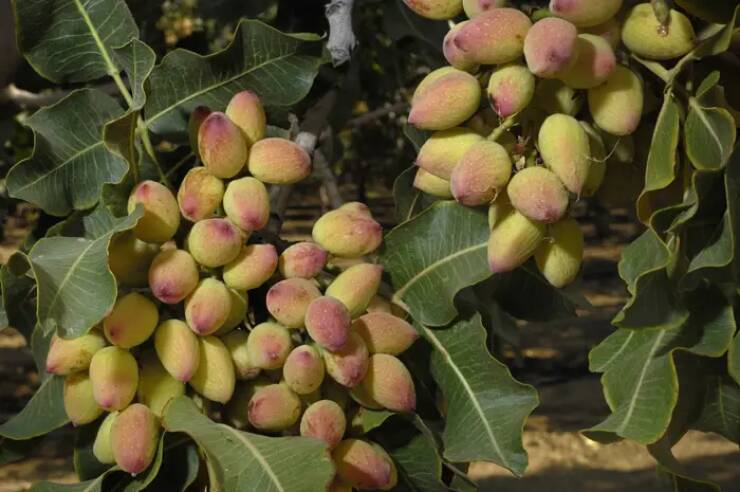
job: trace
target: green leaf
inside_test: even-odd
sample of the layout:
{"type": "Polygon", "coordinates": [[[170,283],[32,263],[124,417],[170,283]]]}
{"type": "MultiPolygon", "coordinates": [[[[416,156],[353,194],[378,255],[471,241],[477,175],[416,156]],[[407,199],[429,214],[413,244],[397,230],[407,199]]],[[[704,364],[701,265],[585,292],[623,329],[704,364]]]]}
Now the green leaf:
{"type": "Polygon", "coordinates": [[[66,424],[69,420],[64,409],[63,396],[64,377],[52,376],[45,380],[21,412],[11,418],[0,426],[0,436],[15,440],[23,440],[28,439],[46,434],[66,424]]]}
{"type": "Polygon", "coordinates": [[[401,173],[394,181],[393,192],[396,216],[399,223],[408,221],[420,212],[424,210],[434,203],[438,199],[429,195],[412,186],[418,169],[414,164],[401,173]]]}
{"type": "Polygon", "coordinates": [[[115,100],[99,91],[84,89],[73,92],[55,105],[40,110],[28,118],[27,124],[33,130],[35,137],[35,147],[32,155],[12,168],[7,177],[9,195],[36,204],[49,214],[59,216],[67,215],[73,210],[83,210],[94,206],[98,201],[104,184],[120,182],[128,169],[126,161],[107,148],[103,140],[103,126],[124,113],[115,100]]]}
{"type": "Polygon", "coordinates": [[[449,29],[447,23],[443,21],[427,19],[419,15],[414,12],[402,2],[396,1],[387,4],[385,13],[383,20],[385,30],[392,39],[397,42],[409,37],[417,38],[425,43],[436,52],[440,52],[444,37],[449,29]]]}
{"type": "Polygon", "coordinates": [[[108,474],[103,474],[95,479],[83,482],[72,484],[65,484],[50,482],[38,482],[31,487],[30,492],[103,492],[103,483],[108,474]]]}
{"type": "Polygon", "coordinates": [[[126,73],[131,91],[132,101],[130,105],[132,109],[141,109],[144,105],[146,101],[146,96],[144,84],[150,75],[154,67],[156,60],[156,55],[152,49],[145,43],[137,39],[133,39],[127,45],[113,49],[113,56],[117,66],[121,67],[126,73]]]}
{"type": "Polygon", "coordinates": [[[740,385],[740,331],[734,336],[733,342],[730,346],[728,350],[728,372],[731,377],[740,385]]]}
{"type": "Polygon", "coordinates": [[[386,410],[374,410],[363,407],[359,407],[350,420],[348,431],[352,436],[362,436],[381,426],[391,417],[395,415],[394,413],[386,410]]]}
{"type": "Polygon", "coordinates": [[[312,438],[290,437],[268,437],[239,431],[229,426],[215,423],[199,412],[192,400],[183,396],[170,401],[163,419],[163,424],[169,432],[184,432],[193,438],[204,451],[215,474],[211,479],[216,481],[225,492],[234,491],[245,492],[250,491],[269,492],[274,491],[307,492],[326,489],[333,478],[334,468],[325,444],[312,438]]]}
{"type": "Polygon", "coordinates": [[[20,49],[37,72],[53,82],[83,82],[98,79],[106,75],[119,74],[119,70],[113,61],[113,48],[127,43],[138,36],[138,30],[125,2],[120,0],[14,0],[17,34],[20,49]]]}
{"type": "Polygon", "coordinates": [[[35,297],[35,283],[32,278],[24,275],[17,276],[11,272],[7,265],[3,265],[0,269],[0,283],[2,286],[2,300],[7,324],[18,330],[28,341],[31,337],[31,333],[36,325],[35,306],[36,302],[35,297]]]}
{"type": "Polygon", "coordinates": [[[716,432],[734,443],[740,443],[740,387],[736,381],[725,375],[718,374],[709,377],[706,383],[706,392],[702,412],[693,426],[699,430],[710,432],[716,432]]]}
{"type": "Polygon", "coordinates": [[[196,106],[205,105],[222,111],[235,92],[248,89],[258,94],[266,106],[289,106],[301,100],[308,92],[320,66],[326,60],[316,54],[321,48],[317,36],[302,34],[285,34],[259,21],[245,20],[239,24],[233,41],[223,50],[206,57],[179,48],[166,55],[152,73],[150,78],[145,112],[148,128],[159,134],[185,136],[189,114],[196,106]]]}
{"type": "Polygon", "coordinates": [[[75,471],[78,477],[81,481],[85,481],[93,479],[104,473],[111,468],[111,464],[104,464],[98,461],[93,452],[93,446],[101,421],[100,419],[95,422],[75,428],[75,433],[73,455],[73,462],[75,471]]]}
{"type": "Polygon", "coordinates": [[[37,450],[43,438],[37,438],[19,441],[5,438],[0,439],[0,466],[19,461],[23,459],[37,450]]]}
{"type": "Polygon", "coordinates": [[[179,436],[168,432],[165,436],[165,450],[161,467],[157,476],[150,486],[150,490],[155,491],[165,490],[168,491],[185,492],[192,483],[196,480],[201,465],[197,447],[193,442],[181,443],[171,446],[179,436]]]}
{"type": "Polygon", "coordinates": [[[522,432],[525,419],[538,404],[536,392],[531,386],[520,383],[513,379],[508,368],[490,355],[486,349],[486,333],[478,313],[466,319],[459,319],[446,328],[433,330],[423,325],[416,325],[421,334],[434,348],[431,361],[431,371],[447,402],[447,420],[442,437],[444,445],[444,457],[451,462],[466,462],[476,460],[492,461],[510,470],[517,475],[522,475],[527,465],[527,456],[522,444],[522,432]]]}
{"type": "Polygon", "coordinates": [[[684,141],[687,155],[696,168],[702,170],[719,170],[725,166],[732,152],[734,146],[736,135],[735,121],[731,114],[724,108],[702,106],[695,97],[689,99],[689,110],[684,129],[685,137],[684,141]]]}
{"type": "Polygon", "coordinates": [[[453,202],[438,202],[411,220],[399,225],[386,236],[381,260],[390,277],[395,291],[393,301],[407,306],[415,319],[423,324],[435,326],[445,325],[454,319],[457,312],[453,303],[455,295],[462,289],[488,278],[491,274],[487,260],[487,241],[490,233],[486,215],[483,211],[462,206],[453,202]]]}

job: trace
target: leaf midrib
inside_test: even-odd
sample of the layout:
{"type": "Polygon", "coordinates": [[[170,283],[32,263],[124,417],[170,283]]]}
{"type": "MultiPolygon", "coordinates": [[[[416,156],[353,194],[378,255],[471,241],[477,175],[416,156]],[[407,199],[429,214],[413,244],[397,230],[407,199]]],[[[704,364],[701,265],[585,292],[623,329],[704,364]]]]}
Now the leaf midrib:
{"type": "MultiPolygon", "coordinates": [[[[38,182],[46,179],[50,176],[58,172],[71,163],[98,147],[103,145],[104,142],[101,140],[78,151],[60,164],[32,181],[19,188],[15,189],[13,193],[16,194],[22,192],[38,183],[38,182]]],[[[26,162],[36,156],[35,155],[24,161],[26,162]]]]}
{"type": "Polygon", "coordinates": [[[724,160],[725,154],[721,141],[719,137],[716,133],[713,127],[707,118],[704,112],[705,108],[699,105],[695,98],[690,98],[690,105],[694,110],[694,112],[706,127],[708,132],[711,136],[717,146],[720,155],[724,160]]]}
{"type": "Polygon", "coordinates": [[[246,446],[275,485],[280,491],[285,491],[285,489],[277,476],[273,472],[271,467],[264,457],[255,446],[244,437],[241,432],[227,425],[221,424],[217,424],[232,434],[246,446]]]}

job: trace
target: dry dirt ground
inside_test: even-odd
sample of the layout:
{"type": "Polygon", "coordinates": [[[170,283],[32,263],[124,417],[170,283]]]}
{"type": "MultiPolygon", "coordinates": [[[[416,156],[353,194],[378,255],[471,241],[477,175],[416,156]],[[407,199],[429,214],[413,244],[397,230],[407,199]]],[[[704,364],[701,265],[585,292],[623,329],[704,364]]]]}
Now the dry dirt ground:
{"type": "MultiPolygon", "coordinates": [[[[627,442],[604,446],[584,438],[577,431],[595,424],[607,414],[597,377],[589,374],[587,368],[587,351],[611,332],[609,320],[624,301],[624,291],[615,272],[622,246],[638,232],[626,216],[617,214],[607,237],[597,238],[595,229],[589,220],[583,221],[588,245],[582,283],[587,297],[594,307],[573,320],[522,325],[523,358],[512,364],[516,377],[535,386],[539,392],[541,405],[527,422],[524,432],[524,443],[529,455],[530,464],[524,478],[515,478],[498,466],[486,463],[474,463],[468,472],[484,492],[527,492],[537,490],[552,492],[648,492],[669,490],[655,472],[654,462],[642,446],[627,442]]],[[[56,432],[39,447],[32,457],[0,468],[0,492],[26,491],[34,481],[45,479],[74,482],[71,459],[71,433],[67,428],[56,432]]],[[[740,492],[740,455],[738,447],[713,434],[690,433],[674,450],[677,457],[686,464],[690,471],[721,484],[724,492],[740,492]]],[[[0,333],[0,422],[19,410],[32,392],[35,381],[30,357],[21,338],[10,329],[0,333]]],[[[311,203],[292,208],[287,225],[290,239],[304,237],[318,212],[316,204],[311,203]]],[[[373,209],[388,226],[392,220],[389,200],[385,198],[372,200],[373,209]]],[[[10,246],[20,238],[17,233],[8,239],[10,246]]],[[[9,248],[0,250],[0,257],[6,257],[9,248]]]]}

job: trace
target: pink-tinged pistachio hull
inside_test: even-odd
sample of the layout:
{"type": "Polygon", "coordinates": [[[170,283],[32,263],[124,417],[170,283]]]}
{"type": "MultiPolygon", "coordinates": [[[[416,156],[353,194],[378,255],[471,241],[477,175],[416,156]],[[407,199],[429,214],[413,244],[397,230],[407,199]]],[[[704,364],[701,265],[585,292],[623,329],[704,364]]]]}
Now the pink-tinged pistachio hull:
{"type": "Polygon", "coordinates": [[[185,383],[174,379],[165,369],[154,352],[146,352],[139,360],[140,369],[139,374],[139,380],[137,390],[137,401],[147,406],[157,417],[161,418],[164,414],[165,408],[172,399],[185,394],[185,383]]]}
{"type": "Polygon", "coordinates": [[[102,349],[95,353],[91,361],[89,372],[94,398],[98,405],[106,411],[121,410],[127,407],[135,397],[139,377],[138,364],[130,352],[119,347],[111,346],[102,349]]]}
{"type": "Polygon", "coordinates": [[[546,223],[552,223],[558,221],[565,213],[569,204],[569,198],[568,193],[558,177],[551,171],[543,167],[537,166],[524,169],[515,174],[508,186],[507,191],[510,201],[514,208],[527,217],[535,221],[546,223]]]}
{"type": "Polygon", "coordinates": [[[535,87],[535,78],[526,66],[512,62],[499,68],[490,76],[487,92],[490,103],[496,113],[502,118],[506,118],[520,112],[530,104],[534,95],[535,87]]]}
{"type": "Polygon", "coordinates": [[[250,426],[248,415],[248,406],[249,402],[257,390],[274,383],[265,378],[258,378],[256,380],[237,384],[234,393],[225,408],[225,422],[238,429],[244,429],[250,426]]]}
{"type": "Polygon", "coordinates": [[[568,69],[575,60],[576,56],[576,45],[578,30],[571,22],[555,17],[549,17],[536,22],[528,32],[524,44],[524,54],[527,65],[531,73],[541,78],[554,78],[559,73],[568,69]]]}
{"type": "Polygon", "coordinates": [[[246,177],[229,182],[223,200],[224,210],[229,220],[245,232],[249,233],[264,228],[269,220],[270,211],[269,196],[266,188],[262,182],[252,177],[246,177]]]}
{"type": "Polygon", "coordinates": [[[325,377],[325,368],[323,360],[318,350],[310,345],[302,345],[292,350],[285,361],[283,368],[283,378],[286,384],[296,393],[300,395],[307,395],[312,393],[319,389],[325,377]]]}
{"type": "Polygon", "coordinates": [[[366,263],[360,263],[350,267],[337,276],[326,289],[325,295],[336,299],[343,303],[348,310],[352,318],[354,318],[364,313],[371,300],[377,293],[382,278],[383,268],[381,265],[366,263]]]}
{"type": "Polygon", "coordinates": [[[483,140],[472,146],[462,157],[452,172],[450,182],[452,193],[456,200],[463,205],[472,206],[484,205],[491,202],[506,186],[511,176],[512,168],[512,161],[506,149],[501,145],[495,142],[483,140]]]}
{"type": "Polygon", "coordinates": [[[255,143],[251,149],[248,164],[249,172],[256,178],[265,183],[274,184],[294,184],[309,176],[312,166],[310,157],[303,148],[290,140],[275,137],[266,138],[255,143]]]}
{"type": "Polygon", "coordinates": [[[222,112],[213,112],[203,121],[199,129],[198,140],[198,149],[200,153],[201,160],[206,168],[216,177],[226,179],[236,176],[245,166],[249,154],[247,144],[241,130],[222,112]]]}
{"type": "Polygon", "coordinates": [[[74,372],[88,370],[92,356],[106,345],[105,339],[102,333],[96,327],[86,334],[74,339],[63,339],[55,334],[52,336],[46,360],[46,371],[51,374],[62,375],[67,375],[74,372]]]}
{"type": "Polygon", "coordinates": [[[255,428],[264,432],[278,432],[289,428],[298,422],[301,411],[301,402],[298,396],[284,384],[273,384],[257,389],[248,404],[248,415],[249,423],[255,428]]]}
{"type": "Polygon", "coordinates": [[[327,373],[332,379],[344,387],[350,388],[358,386],[367,373],[369,361],[369,353],[365,343],[360,335],[350,331],[350,335],[346,344],[339,350],[335,352],[324,351],[323,355],[327,373]]]}
{"type": "Polygon", "coordinates": [[[622,29],[622,40],[626,47],[635,54],[641,57],[653,60],[670,60],[684,55],[693,49],[696,43],[696,36],[690,20],[683,14],[671,8],[669,15],[669,28],[666,32],[661,29],[661,25],[654,12],[650,3],[641,3],[633,8],[625,18],[622,29]]]}
{"type": "Polygon", "coordinates": [[[533,101],[533,106],[544,111],[549,114],[560,113],[572,116],[576,115],[580,110],[583,104],[583,99],[577,91],[569,87],[559,80],[555,79],[546,79],[538,81],[533,101]]]}
{"type": "Polygon", "coordinates": [[[206,278],[201,281],[185,301],[185,320],[192,331],[198,335],[209,335],[217,331],[226,322],[231,310],[231,296],[226,286],[220,281],[214,278],[206,278]]]}
{"type": "Polygon", "coordinates": [[[443,179],[450,180],[452,171],[464,154],[474,145],[484,139],[472,129],[464,128],[452,128],[452,129],[435,132],[422,146],[416,160],[416,165],[428,172],[443,179]]]}
{"type": "Polygon", "coordinates": [[[94,397],[93,384],[87,372],[81,371],[67,375],[64,381],[63,398],[65,411],[68,417],[74,426],[84,425],[94,421],[105,411],[98,405],[94,397]]]}
{"type": "Polygon", "coordinates": [[[137,205],[141,204],[144,210],[142,216],[133,230],[136,237],[143,241],[150,242],[164,242],[172,238],[177,231],[180,223],[180,213],[176,198],[168,188],[154,181],[147,180],[140,183],[133,189],[128,201],[128,212],[132,213],[137,205]]]}
{"type": "Polygon", "coordinates": [[[222,180],[215,176],[205,167],[201,166],[190,169],[184,178],[178,190],[177,199],[180,211],[183,217],[192,222],[196,222],[211,217],[218,208],[221,203],[224,193],[224,185],[222,180]]]}
{"type": "Polygon", "coordinates": [[[397,471],[392,460],[382,448],[374,443],[358,439],[347,439],[340,442],[332,453],[338,476],[341,480],[355,488],[363,490],[389,490],[396,486],[397,480],[397,471]]]}
{"type": "Polygon", "coordinates": [[[245,90],[235,94],[230,101],[225,111],[225,113],[236,126],[240,128],[249,147],[253,146],[255,142],[264,138],[266,133],[266,114],[260,99],[253,91],[245,90]]]}
{"type": "Polygon", "coordinates": [[[445,199],[454,197],[450,188],[450,181],[436,176],[428,172],[421,168],[418,168],[414,179],[413,186],[417,189],[432,196],[445,199]]]}
{"type": "Polygon", "coordinates": [[[538,146],[541,156],[545,163],[558,177],[569,191],[579,196],[586,181],[591,160],[589,139],[585,131],[577,120],[570,116],[562,114],[555,114],[548,117],[541,126],[538,137],[538,146]]]}
{"type": "Polygon", "coordinates": [[[119,347],[128,349],[143,343],[150,337],[157,325],[159,316],[156,305],[146,297],[136,292],[131,292],[118,299],[109,315],[104,318],[103,327],[105,335],[109,342],[119,347]]]}
{"type": "Polygon", "coordinates": [[[153,295],[162,302],[168,304],[177,304],[186,298],[197,286],[199,279],[199,273],[195,260],[187,251],[176,249],[169,249],[163,251],[156,256],[150,266],[148,275],[149,285],[153,295]]]}
{"type": "Polygon", "coordinates": [[[337,446],[344,436],[346,429],[346,418],[343,410],[336,402],[329,400],[321,400],[312,404],[305,410],[300,423],[300,435],[306,437],[311,437],[319,439],[327,443],[331,449],[337,446]]]}
{"type": "Polygon", "coordinates": [[[454,42],[457,47],[469,61],[481,64],[491,65],[507,63],[515,60],[523,54],[524,39],[532,24],[529,18],[519,10],[508,8],[498,8],[484,12],[470,20],[454,37],[454,42]]]}
{"type": "Polygon", "coordinates": [[[428,19],[441,20],[451,19],[457,16],[462,10],[462,0],[403,0],[406,5],[417,14],[428,19]]]}
{"type": "Polygon", "coordinates": [[[251,363],[256,367],[266,370],[271,370],[280,369],[284,364],[292,348],[292,342],[290,334],[287,328],[276,323],[268,322],[264,322],[253,328],[249,335],[247,342],[248,355],[251,363]]]}
{"type": "Polygon", "coordinates": [[[137,403],[128,407],[117,416],[111,427],[111,446],[116,464],[123,470],[133,475],[139,474],[147,469],[152,462],[156,452],[160,428],[157,418],[145,405],[137,403]]]}
{"type": "Polygon", "coordinates": [[[522,265],[534,252],[544,239],[545,235],[545,226],[529,219],[516,210],[507,215],[494,226],[489,239],[488,248],[488,258],[490,270],[494,273],[501,273],[511,271],[522,265]]]}
{"type": "Polygon", "coordinates": [[[505,7],[507,3],[507,0],[463,0],[463,8],[467,17],[472,18],[484,12],[497,8],[505,7]]]}
{"type": "Polygon", "coordinates": [[[286,278],[299,278],[310,279],[315,277],[322,271],[326,264],[328,259],[328,254],[326,250],[316,243],[306,241],[294,244],[285,249],[279,258],[278,267],[282,276],[286,278]]]}
{"type": "Polygon", "coordinates": [[[312,232],[313,240],[330,253],[336,256],[344,258],[357,258],[371,253],[379,247],[382,241],[382,226],[367,212],[360,210],[352,209],[353,203],[349,203],[335,210],[330,211],[321,216],[314,225],[312,232]]]}
{"type": "Polygon", "coordinates": [[[605,22],[591,27],[580,29],[581,32],[599,36],[605,39],[615,51],[621,46],[621,34],[622,26],[618,19],[612,18],[605,22]]]}
{"type": "Polygon", "coordinates": [[[217,336],[223,336],[230,332],[246,320],[249,304],[249,298],[247,292],[227,287],[230,295],[231,303],[231,308],[228,316],[222,325],[214,334],[217,336]]]}
{"type": "Polygon", "coordinates": [[[376,353],[370,356],[367,373],[361,384],[362,388],[372,400],[376,401],[385,408],[397,412],[412,412],[416,407],[416,397],[414,384],[410,373],[403,363],[397,357],[387,354],[376,353]]]}
{"type": "Polygon", "coordinates": [[[204,120],[212,113],[211,109],[205,106],[197,106],[191,113],[189,117],[188,126],[189,143],[193,152],[199,155],[198,146],[198,136],[200,127],[204,120]]]}
{"type": "Polygon", "coordinates": [[[449,67],[445,67],[430,73],[427,77],[430,81],[422,81],[414,94],[408,122],[418,128],[428,130],[445,130],[461,124],[471,117],[477,110],[479,106],[481,94],[480,84],[475,77],[466,72],[449,67]]]}
{"type": "Polygon", "coordinates": [[[349,311],[342,302],[332,297],[324,296],[314,299],[308,306],[305,316],[305,324],[308,334],[319,346],[330,351],[336,351],[342,348],[347,342],[352,321],[349,311]]]}
{"type": "Polygon", "coordinates": [[[419,337],[418,332],[406,321],[392,314],[383,312],[370,312],[361,316],[353,322],[352,329],[362,337],[368,349],[371,354],[382,353],[393,355],[398,355],[407,350],[419,337]]]}
{"type": "Polygon", "coordinates": [[[589,109],[596,124],[607,133],[617,136],[625,136],[633,134],[641,120],[644,102],[642,82],[638,76],[628,68],[620,65],[604,84],[588,91],[588,99],[589,109]]]}
{"type": "Polygon", "coordinates": [[[230,400],[234,392],[236,379],[234,366],[229,351],[221,340],[214,336],[206,336],[198,338],[199,346],[199,357],[200,361],[197,370],[189,381],[189,385],[199,394],[207,399],[224,404],[230,400]]]}
{"type": "Polygon", "coordinates": [[[254,379],[260,374],[261,370],[253,364],[249,356],[248,343],[248,333],[244,331],[233,331],[223,337],[222,340],[229,352],[235,369],[235,373],[237,380],[245,381],[254,379]]]}
{"type": "Polygon", "coordinates": [[[580,34],[577,39],[576,46],[576,58],[571,67],[558,74],[558,78],[571,88],[578,89],[591,89],[604,83],[612,74],[616,67],[616,57],[610,44],[602,37],[590,34],[580,34]]]}
{"type": "Polygon", "coordinates": [[[206,267],[214,268],[228,264],[238,256],[242,248],[244,240],[243,233],[232,223],[226,219],[216,218],[200,220],[194,224],[187,238],[187,246],[190,253],[197,263],[206,267]]]}
{"type": "Polygon", "coordinates": [[[171,319],[165,321],[158,326],[154,336],[154,345],[160,361],[171,376],[178,381],[186,382],[190,380],[197,370],[200,360],[200,350],[198,338],[183,321],[176,319],[171,319]]]}
{"type": "Polygon", "coordinates": [[[137,238],[131,230],[113,236],[108,249],[108,261],[110,269],[119,284],[131,287],[144,287],[147,283],[147,273],[150,263],[159,251],[159,245],[144,242],[137,238]]]}
{"type": "Polygon", "coordinates": [[[99,426],[93,445],[93,454],[100,463],[107,464],[114,464],[115,462],[111,441],[111,432],[112,426],[119,412],[110,412],[104,419],[99,426]]]}
{"type": "Polygon", "coordinates": [[[574,281],[578,274],[583,258],[584,240],[582,231],[578,223],[572,219],[566,219],[551,226],[549,230],[550,239],[545,241],[535,253],[536,262],[544,277],[556,288],[562,288],[574,281]]]}
{"type": "Polygon", "coordinates": [[[443,41],[443,55],[450,65],[456,69],[472,73],[478,70],[479,66],[477,63],[469,61],[465,56],[465,55],[456,45],[454,39],[456,35],[468,21],[464,21],[457,24],[448,31],[443,41]]]}
{"type": "Polygon", "coordinates": [[[597,25],[607,21],[615,16],[618,12],[622,5],[622,0],[551,0],[549,7],[552,14],[569,21],[578,27],[588,27],[597,25]]]}
{"type": "Polygon", "coordinates": [[[369,409],[376,410],[381,410],[385,407],[371,398],[366,390],[363,385],[359,385],[350,389],[349,393],[351,398],[357,403],[361,406],[369,409]]]}
{"type": "Polygon", "coordinates": [[[268,291],[265,298],[266,306],[271,315],[281,324],[287,328],[296,329],[303,327],[306,314],[308,307],[314,299],[320,298],[321,294],[314,281],[300,278],[289,278],[281,281],[272,286],[268,291]]]}
{"type": "Polygon", "coordinates": [[[226,265],[223,270],[223,281],[230,287],[239,290],[248,290],[255,289],[261,286],[273,275],[278,263],[278,256],[275,247],[271,244],[255,244],[242,247],[241,251],[235,259],[226,265]]]}

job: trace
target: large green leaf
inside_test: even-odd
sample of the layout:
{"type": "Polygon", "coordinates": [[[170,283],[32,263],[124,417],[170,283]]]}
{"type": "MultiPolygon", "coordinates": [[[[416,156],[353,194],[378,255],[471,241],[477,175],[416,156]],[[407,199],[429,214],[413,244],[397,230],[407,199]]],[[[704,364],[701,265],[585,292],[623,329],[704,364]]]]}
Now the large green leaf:
{"type": "Polygon", "coordinates": [[[736,443],[740,443],[740,387],[737,382],[725,375],[715,374],[708,378],[706,382],[706,392],[702,412],[693,427],[708,432],[715,432],[736,443]]]}
{"type": "Polygon", "coordinates": [[[246,89],[256,92],[266,106],[289,106],[301,100],[308,93],[320,65],[326,60],[315,53],[321,48],[317,36],[286,34],[258,21],[246,20],[239,24],[233,41],[223,50],[208,56],[203,56],[181,49],[177,49],[166,55],[152,73],[149,82],[145,113],[148,127],[156,133],[183,136],[186,131],[189,113],[200,104],[222,111],[235,92],[246,89]]]}
{"type": "Polygon", "coordinates": [[[7,265],[0,267],[0,283],[2,287],[2,298],[7,326],[9,325],[20,331],[27,340],[30,339],[33,330],[36,324],[35,307],[36,302],[35,295],[35,284],[32,278],[25,275],[21,275],[17,276],[11,272],[7,265]]]}
{"type": "Polygon", "coordinates": [[[414,165],[406,169],[398,176],[394,182],[393,189],[396,217],[399,222],[406,222],[438,200],[438,199],[429,195],[414,187],[413,184],[418,167],[414,165]]]}
{"type": "Polygon", "coordinates": [[[116,63],[126,73],[130,88],[132,101],[130,105],[132,109],[139,109],[143,107],[146,101],[145,84],[153,69],[156,61],[156,55],[152,49],[145,43],[137,39],[134,39],[129,43],[113,50],[113,56],[116,63]]]}
{"type": "Polygon", "coordinates": [[[64,377],[52,376],[45,380],[21,412],[11,418],[0,426],[0,436],[16,440],[23,440],[28,439],[46,434],[66,424],[69,420],[64,409],[63,396],[64,377]]]}
{"type": "Polygon", "coordinates": [[[491,275],[487,260],[487,243],[490,232],[485,212],[460,205],[453,202],[438,202],[411,220],[399,225],[386,236],[381,260],[390,277],[395,290],[394,301],[406,305],[416,320],[423,324],[435,326],[445,325],[454,319],[457,312],[453,303],[455,295],[462,289],[479,282],[491,275]]]}
{"type": "Polygon", "coordinates": [[[192,400],[183,396],[171,401],[164,416],[163,424],[169,432],[184,432],[191,436],[204,451],[215,475],[210,477],[226,492],[232,491],[245,492],[249,491],[262,492],[309,492],[326,489],[333,478],[334,468],[326,445],[316,439],[296,437],[268,437],[239,431],[229,426],[215,423],[199,412],[192,400]]]}
{"type": "Polygon", "coordinates": [[[37,72],[55,82],[81,82],[93,80],[120,72],[113,59],[113,48],[124,45],[138,36],[138,30],[125,2],[121,0],[13,0],[20,49],[37,72]]]}
{"type": "Polygon", "coordinates": [[[731,345],[728,350],[728,372],[731,377],[735,380],[738,385],[740,385],[740,331],[735,336],[731,345]]]}
{"type": "Polygon", "coordinates": [[[732,152],[734,146],[736,135],[735,121],[731,114],[726,109],[718,107],[705,107],[695,98],[690,98],[689,103],[689,111],[684,128],[685,138],[685,150],[690,160],[697,169],[704,170],[717,170],[723,168],[727,162],[732,152]]]}
{"type": "Polygon", "coordinates": [[[94,206],[98,201],[104,184],[121,182],[128,168],[126,161],[119,155],[107,148],[103,140],[103,127],[110,121],[122,115],[123,111],[114,99],[99,91],[85,89],[74,92],[55,105],[38,111],[28,119],[27,124],[34,131],[35,143],[33,154],[13,167],[7,176],[7,184],[10,195],[36,204],[51,215],[64,216],[75,210],[83,210],[94,206]]]}
{"type": "Polygon", "coordinates": [[[423,336],[434,348],[431,360],[431,371],[443,394],[447,405],[447,419],[443,434],[444,455],[450,462],[466,462],[476,460],[492,461],[510,470],[517,475],[522,475],[527,465],[527,456],[522,444],[522,431],[525,420],[538,403],[535,389],[513,379],[508,368],[489,354],[486,348],[486,331],[482,325],[480,317],[477,313],[466,319],[459,319],[444,329],[431,329],[423,325],[417,326],[423,336]]]}

